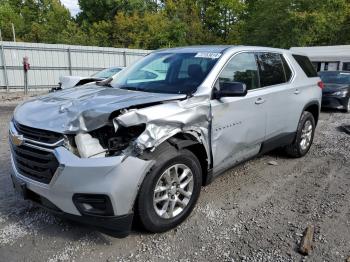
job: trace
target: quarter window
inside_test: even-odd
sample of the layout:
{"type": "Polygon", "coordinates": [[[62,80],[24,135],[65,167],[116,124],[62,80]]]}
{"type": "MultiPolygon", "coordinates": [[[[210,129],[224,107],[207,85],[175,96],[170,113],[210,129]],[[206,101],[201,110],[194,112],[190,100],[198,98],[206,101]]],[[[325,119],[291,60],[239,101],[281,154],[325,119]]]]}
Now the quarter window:
{"type": "Polygon", "coordinates": [[[274,85],[281,84],[286,82],[284,69],[283,68],[282,60],[281,59],[280,54],[274,53],[258,53],[257,55],[258,65],[259,65],[260,83],[261,87],[271,86],[274,85]]]}
{"type": "Polygon", "coordinates": [[[287,82],[291,79],[292,73],[292,72],[288,64],[283,55],[281,55],[281,57],[282,61],[285,74],[286,82],[287,82]]]}
{"type": "Polygon", "coordinates": [[[258,70],[254,53],[242,53],[233,57],[229,62],[221,73],[219,77],[219,84],[225,83],[240,82],[246,84],[248,90],[259,88],[258,74],[258,70]]]}
{"type": "MultiPolygon", "coordinates": [[[[307,56],[299,55],[293,55],[294,58],[300,66],[307,76],[308,77],[316,77],[318,76],[316,71],[312,64],[307,56]]],[[[325,65],[325,71],[329,70],[328,69],[328,62],[327,65],[327,69],[325,65]]]]}

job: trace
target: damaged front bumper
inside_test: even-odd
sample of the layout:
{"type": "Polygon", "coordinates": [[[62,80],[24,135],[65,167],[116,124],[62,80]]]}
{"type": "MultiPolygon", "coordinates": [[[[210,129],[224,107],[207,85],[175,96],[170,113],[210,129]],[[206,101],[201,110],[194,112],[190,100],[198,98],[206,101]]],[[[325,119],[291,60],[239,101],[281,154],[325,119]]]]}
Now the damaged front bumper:
{"type": "Polygon", "coordinates": [[[12,173],[12,178],[14,182],[21,191],[25,191],[25,196],[56,213],[64,216],[68,218],[92,225],[104,232],[114,236],[127,236],[131,226],[134,202],[139,188],[153,161],[146,161],[130,156],[121,156],[98,158],[80,158],[75,155],[63,147],[58,147],[53,149],[53,153],[57,160],[59,165],[50,182],[47,184],[36,181],[22,174],[18,170],[14,159],[15,155],[11,153],[12,173]],[[111,205],[112,213],[105,215],[87,214],[82,211],[74,200],[74,198],[77,194],[91,196],[106,196],[111,205]]]}

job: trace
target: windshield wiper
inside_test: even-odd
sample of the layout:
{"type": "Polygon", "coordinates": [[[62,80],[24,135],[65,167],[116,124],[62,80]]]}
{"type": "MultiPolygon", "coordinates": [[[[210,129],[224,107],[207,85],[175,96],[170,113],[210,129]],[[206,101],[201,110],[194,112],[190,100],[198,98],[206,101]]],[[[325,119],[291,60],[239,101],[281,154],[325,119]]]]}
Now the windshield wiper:
{"type": "Polygon", "coordinates": [[[112,82],[113,78],[111,77],[104,80],[98,81],[97,80],[96,85],[100,86],[104,86],[111,87],[113,86],[110,84],[112,82]]]}
{"type": "Polygon", "coordinates": [[[122,89],[136,91],[143,91],[143,90],[137,87],[133,86],[123,86],[119,88],[122,89]]]}

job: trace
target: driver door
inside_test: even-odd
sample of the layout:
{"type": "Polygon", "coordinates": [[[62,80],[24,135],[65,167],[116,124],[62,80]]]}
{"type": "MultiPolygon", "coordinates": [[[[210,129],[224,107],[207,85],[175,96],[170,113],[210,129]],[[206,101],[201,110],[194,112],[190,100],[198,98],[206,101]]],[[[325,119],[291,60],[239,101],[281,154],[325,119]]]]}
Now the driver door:
{"type": "Polygon", "coordinates": [[[215,175],[216,174],[240,162],[258,154],[262,143],[265,139],[266,121],[266,111],[264,90],[260,88],[258,70],[255,53],[244,52],[233,56],[220,74],[215,86],[215,88],[220,89],[220,84],[231,82],[241,82],[246,84],[249,93],[244,97],[226,97],[211,100],[212,124],[211,140],[214,166],[213,170],[215,175]]]}

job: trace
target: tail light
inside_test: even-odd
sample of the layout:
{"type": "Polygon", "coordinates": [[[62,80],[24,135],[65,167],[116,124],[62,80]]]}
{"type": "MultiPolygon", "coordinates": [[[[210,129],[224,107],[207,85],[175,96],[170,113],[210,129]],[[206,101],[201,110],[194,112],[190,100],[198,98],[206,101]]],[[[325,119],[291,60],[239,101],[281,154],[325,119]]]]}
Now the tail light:
{"type": "Polygon", "coordinates": [[[324,87],[324,83],[321,81],[320,80],[317,84],[322,90],[324,87]]]}

